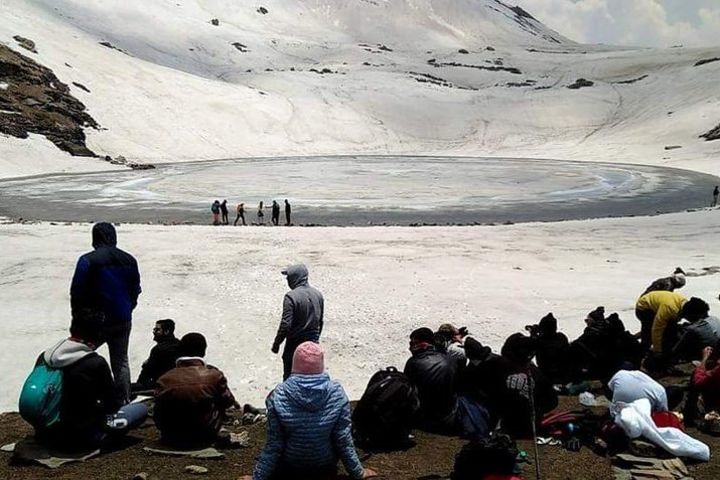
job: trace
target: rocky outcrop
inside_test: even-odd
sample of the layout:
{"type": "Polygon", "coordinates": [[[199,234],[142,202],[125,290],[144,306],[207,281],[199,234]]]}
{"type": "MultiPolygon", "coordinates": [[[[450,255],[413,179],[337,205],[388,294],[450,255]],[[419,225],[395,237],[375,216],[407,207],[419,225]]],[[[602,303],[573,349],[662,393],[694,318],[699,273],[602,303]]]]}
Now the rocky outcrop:
{"type": "Polygon", "coordinates": [[[574,83],[567,86],[568,89],[579,89],[588,87],[592,87],[594,84],[594,82],[588,80],[583,78],[578,78],[574,83]]]}
{"type": "Polygon", "coordinates": [[[702,135],[700,135],[700,138],[703,138],[707,141],[718,140],[720,140],[720,124],[717,125],[717,126],[709,131],[702,135]]]}
{"type": "Polygon", "coordinates": [[[0,96],[0,133],[20,138],[27,138],[30,133],[43,135],[60,149],[77,156],[96,156],[86,145],[85,127],[97,128],[98,124],[86,111],[85,105],[71,95],[69,87],[58,79],[52,71],[4,45],[0,44],[0,83],[7,85],[0,96]]]}

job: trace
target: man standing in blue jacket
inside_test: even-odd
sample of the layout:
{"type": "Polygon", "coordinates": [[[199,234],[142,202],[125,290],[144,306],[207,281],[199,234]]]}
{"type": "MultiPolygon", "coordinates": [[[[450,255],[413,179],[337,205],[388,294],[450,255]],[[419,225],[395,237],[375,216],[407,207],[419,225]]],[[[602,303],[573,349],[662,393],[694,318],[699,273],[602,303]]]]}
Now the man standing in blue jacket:
{"type": "Polygon", "coordinates": [[[128,357],[129,334],[131,330],[132,312],[137,304],[137,299],[141,291],[140,278],[137,262],[133,256],[116,247],[117,241],[116,231],[112,224],[103,222],[95,224],[92,231],[93,251],[85,254],[79,258],[72,281],[70,294],[72,311],[76,312],[87,308],[105,313],[105,338],[109,349],[111,369],[113,374],[117,399],[122,404],[128,403],[130,395],[130,373],[128,357]]]}

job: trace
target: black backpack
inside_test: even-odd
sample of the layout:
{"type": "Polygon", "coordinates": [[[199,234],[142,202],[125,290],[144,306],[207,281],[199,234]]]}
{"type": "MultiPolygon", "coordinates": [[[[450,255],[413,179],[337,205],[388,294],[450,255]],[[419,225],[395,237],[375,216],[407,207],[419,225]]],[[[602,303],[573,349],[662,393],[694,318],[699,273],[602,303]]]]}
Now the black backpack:
{"type": "Polygon", "coordinates": [[[372,376],[364,393],[354,409],[352,418],[355,438],[359,445],[366,449],[381,449],[386,450],[407,448],[410,444],[409,437],[415,418],[420,406],[417,390],[404,373],[400,372],[394,367],[389,367],[376,373],[372,376]]]}
{"type": "Polygon", "coordinates": [[[465,444],[456,456],[451,480],[476,480],[489,474],[502,475],[510,475],[514,473],[518,452],[517,445],[511,437],[503,434],[498,434],[476,441],[465,444]]]}

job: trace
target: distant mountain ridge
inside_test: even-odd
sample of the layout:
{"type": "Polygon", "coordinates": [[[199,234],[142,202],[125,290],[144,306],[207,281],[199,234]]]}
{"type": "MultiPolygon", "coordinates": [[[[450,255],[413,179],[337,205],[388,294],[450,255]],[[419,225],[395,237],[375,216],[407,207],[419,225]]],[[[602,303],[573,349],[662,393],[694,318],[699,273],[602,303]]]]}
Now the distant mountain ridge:
{"type": "MultiPolygon", "coordinates": [[[[14,37],[32,41],[35,51],[22,53],[52,71],[86,107],[99,128],[85,130],[88,149],[100,155],[123,156],[136,163],[283,155],[396,154],[487,155],[688,165],[710,173],[720,172],[713,159],[720,153],[720,142],[699,138],[720,123],[720,104],[710,96],[720,72],[720,48],[654,50],[577,43],[548,28],[521,7],[504,0],[262,0],[256,4],[230,0],[97,0],[6,0],[0,4],[0,41],[15,50],[24,48],[14,37]]],[[[26,158],[23,164],[45,165],[38,169],[73,168],[66,156],[49,154],[45,140],[32,136],[24,141],[0,141],[0,178],[3,174],[3,158],[26,158]]]]}

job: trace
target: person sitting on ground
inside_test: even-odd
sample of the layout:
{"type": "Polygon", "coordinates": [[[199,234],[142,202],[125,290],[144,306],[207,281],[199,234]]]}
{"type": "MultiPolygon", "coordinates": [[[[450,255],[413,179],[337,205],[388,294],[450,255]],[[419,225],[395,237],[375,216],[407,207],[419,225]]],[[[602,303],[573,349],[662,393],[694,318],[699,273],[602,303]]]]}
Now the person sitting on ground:
{"type": "Polygon", "coordinates": [[[720,413],[720,341],[712,347],[706,347],[703,351],[703,356],[701,362],[696,368],[692,376],[683,412],[685,424],[689,426],[694,425],[698,414],[698,397],[702,398],[703,407],[706,414],[712,412],[720,413]]]}
{"type": "Polygon", "coordinates": [[[677,341],[677,322],[681,310],[686,301],[686,297],[674,292],[657,290],[650,292],[641,296],[636,303],[636,316],[641,323],[641,344],[645,352],[650,350],[657,355],[661,355],[671,349],[677,341]]]}
{"type": "Polygon", "coordinates": [[[463,327],[459,329],[451,324],[447,323],[441,325],[435,335],[437,348],[445,353],[450,357],[456,359],[461,366],[464,366],[466,362],[466,357],[463,344],[464,338],[468,335],[467,328],[463,327]]]}
{"type": "Polygon", "coordinates": [[[607,360],[611,353],[611,333],[610,324],[605,315],[605,310],[603,306],[599,306],[586,315],[585,321],[586,326],[581,336],[571,342],[568,351],[568,359],[569,379],[573,382],[577,382],[590,379],[608,378],[618,369],[614,369],[608,376],[607,368],[612,368],[607,360]]]}
{"type": "Polygon", "coordinates": [[[552,313],[549,313],[543,317],[537,325],[529,325],[525,327],[535,341],[537,350],[536,359],[537,365],[541,372],[554,384],[562,384],[567,382],[568,358],[569,343],[566,335],[557,331],[557,320],[552,313]]]}
{"type": "Polygon", "coordinates": [[[673,275],[657,279],[644,291],[643,295],[644,295],[653,291],[668,291],[673,292],[674,290],[682,288],[686,283],[685,273],[682,268],[678,267],[674,271],[673,275]]]}
{"type": "Polygon", "coordinates": [[[495,355],[486,347],[474,348],[470,342],[466,340],[466,351],[470,360],[469,364],[461,378],[461,389],[485,407],[490,415],[490,430],[494,429],[499,421],[503,432],[516,437],[526,437],[532,434],[532,417],[539,423],[544,414],[557,407],[558,399],[552,384],[532,362],[536,347],[535,340],[520,333],[516,333],[507,338],[499,355],[495,355]]]}
{"type": "Polygon", "coordinates": [[[341,462],[352,479],[372,478],[378,475],[373,470],[363,468],[353,443],[349,400],[340,384],[332,380],[325,371],[323,350],[316,342],[305,342],[294,349],[291,376],[275,388],[266,399],[267,413],[267,440],[255,466],[253,476],[243,476],[240,480],[323,480],[336,478],[338,458],[341,462]]]}
{"type": "Polygon", "coordinates": [[[153,340],[157,343],[150,351],[148,359],[143,363],[141,371],[137,381],[133,386],[133,391],[154,390],[157,380],[164,374],[175,367],[176,360],[180,356],[179,345],[179,340],[174,336],[175,326],[175,322],[170,319],[157,320],[153,330],[153,340]]]}
{"type": "Polygon", "coordinates": [[[35,427],[36,439],[42,444],[68,451],[77,451],[97,448],[143,423],[147,415],[147,407],[140,403],[123,406],[114,394],[114,384],[109,365],[105,359],[96,353],[96,349],[103,344],[104,314],[90,309],[79,309],[74,312],[70,327],[70,337],[61,341],[38,356],[34,371],[26,382],[21,394],[19,409],[24,418],[35,427]],[[54,372],[61,372],[58,393],[53,396],[53,389],[47,383],[54,372]]]}
{"type": "Polygon", "coordinates": [[[616,372],[624,365],[631,366],[635,369],[640,368],[643,357],[643,353],[642,348],[636,337],[626,330],[625,326],[617,313],[613,313],[607,317],[609,333],[611,340],[611,345],[609,351],[611,354],[608,363],[608,367],[612,368],[611,372],[616,372]]]}
{"type": "Polygon", "coordinates": [[[190,447],[206,445],[216,441],[227,409],[239,406],[229,388],[224,374],[218,369],[205,363],[204,359],[208,345],[203,335],[199,333],[187,333],[180,341],[180,352],[182,356],[177,359],[175,367],[160,377],[156,382],[154,420],[161,433],[161,438],[164,443],[181,447],[190,447]]]}
{"type": "Polygon", "coordinates": [[[458,399],[456,393],[456,378],[458,370],[458,361],[438,351],[434,344],[434,333],[428,328],[423,327],[413,331],[410,336],[410,351],[413,355],[407,361],[403,372],[417,388],[420,401],[420,409],[418,415],[418,419],[420,427],[429,431],[448,434],[455,433],[457,428],[456,419],[458,404],[458,399]]]}
{"type": "Polygon", "coordinates": [[[682,307],[679,317],[687,319],[689,323],[684,328],[679,341],[675,345],[670,354],[672,358],[686,360],[697,360],[701,358],[705,347],[714,346],[720,339],[720,320],[713,316],[709,316],[709,305],[701,299],[696,297],[691,297],[682,307]]]}

